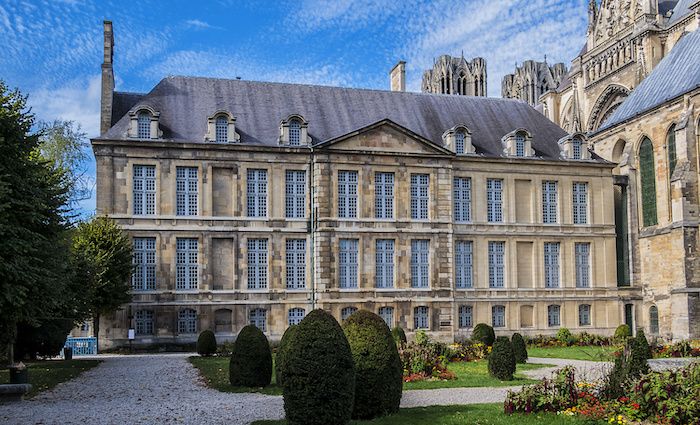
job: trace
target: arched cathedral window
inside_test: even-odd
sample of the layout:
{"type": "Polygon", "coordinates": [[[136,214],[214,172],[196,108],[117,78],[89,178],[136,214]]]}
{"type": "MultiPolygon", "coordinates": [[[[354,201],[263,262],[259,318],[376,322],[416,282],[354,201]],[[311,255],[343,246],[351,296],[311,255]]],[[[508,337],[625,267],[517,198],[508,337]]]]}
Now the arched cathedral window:
{"type": "Polygon", "coordinates": [[[675,136],[675,131],[676,127],[674,123],[668,131],[667,136],[668,165],[669,179],[672,175],[675,169],[677,161],[676,149],[675,136]]]}
{"type": "Polygon", "coordinates": [[[654,155],[652,142],[649,138],[645,137],[640,146],[639,153],[639,166],[641,185],[642,208],[643,224],[646,227],[658,224],[657,217],[655,167],[654,155]]]}

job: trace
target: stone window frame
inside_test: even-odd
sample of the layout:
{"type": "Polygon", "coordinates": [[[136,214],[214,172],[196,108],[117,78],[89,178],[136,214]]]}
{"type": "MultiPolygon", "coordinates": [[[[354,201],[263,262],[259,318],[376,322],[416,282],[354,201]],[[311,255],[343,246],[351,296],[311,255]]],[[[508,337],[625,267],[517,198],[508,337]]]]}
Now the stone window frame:
{"type": "Polygon", "coordinates": [[[501,304],[493,305],[491,309],[492,311],[492,328],[502,328],[506,327],[507,322],[506,321],[506,306],[501,304]]]}
{"type": "Polygon", "coordinates": [[[269,174],[267,169],[263,168],[248,168],[246,171],[246,217],[259,219],[268,217],[269,174]]]}
{"type": "Polygon", "coordinates": [[[395,264],[395,258],[396,244],[395,239],[375,239],[375,288],[380,289],[389,289],[394,288],[395,284],[394,280],[395,264]]]}
{"type": "Polygon", "coordinates": [[[291,290],[306,289],[306,252],[307,242],[305,238],[287,238],[285,241],[285,273],[286,289],[291,290]]]}
{"type": "Polygon", "coordinates": [[[360,267],[359,262],[361,254],[360,251],[360,241],[356,238],[340,238],[338,241],[338,285],[339,289],[350,290],[355,290],[359,289],[359,271],[360,267]]]}
{"type": "Polygon", "coordinates": [[[413,323],[414,327],[414,330],[430,330],[430,310],[428,306],[415,306],[414,309],[414,319],[413,323]]]}
{"type": "Polygon", "coordinates": [[[531,132],[526,129],[521,127],[510,132],[501,139],[504,154],[509,157],[524,158],[530,158],[535,157],[535,151],[532,145],[533,138],[531,132]],[[516,141],[518,136],[523,136],[524,140],[523,155],[519,156],[517,150],[516,141]]]}
{"type": "Polygon", "coordinates": [[[472,132],[465,124],[459,124],[447,130],[443,133],[442,138],[444,145],[458,156],[467,155],[472,155],[476,154],[476,149],[472,142],[472,132]],[[458,134],[462,134],[464,136],[463,141],[463,145],[461,149],[458,149],[458,134]]]}
{"type": "Polygon", "coordinates": [[[375,219],[385,219],[389,220],[394,219],[394,210],[395,204],[394,200],[395,190],[395,184],[396,180],[394,172],[375,171],[374,175],[375,179],[375,219]]]}
{"type": "Polygon", "coordinates": [[[127,136],[132,139],[145,140],[156,140],[162,138],[162,132],[159,128],[159,121],[160,113],[149,106],[145,105],[140,105],[129,112],[129,127],[127,132],[127,136]],[[150,127],[148,137],[140,137],[141,135],[139,131],[139,118],[145,116],[146,113],[150,119],[150,127]]]}
{"type": "Polygon", "coordinates": [[[474,309],[472,305],[460,305],[458,309],[458,329],[469,329],[473,328],[474,309]]]}
{"type": "Polygon", "coordinates": [[[306,170],[288,169],[285,172],[285,218],[298,219],[302,219],[306,217],[306,189],[307,185],[306,176],[306,170]]]}
{"type": "Polygon", "coordinates": [[[486,184],[487,200],[487,223],[504,223],[503,209],[504,191],[505,181],[501,178],[487,178],[486,184]]]}
{"type": "Polygon", "coordinates": [[[576,225],[584,225],[588,224],[588,218],[589,192],[588,188],[589,186],[588,182],[580,181],[574,181],[572,184],[572,222],[576,225]]]}
{"type": "Polygon", "coordinates": [[[559,289],[562,287],[561,276],[561,243],[556,241],[543,242],[543,269],[545,288],[548,289],[559,289]]]}
{"type": "Polygon", "coordinates": [[[592,304],[580,304],[578,307],[578,324],[581,328],[581,326],[592,326],[592,304]],[[587,314],[587,322],[581,319],[585,316],[583,312],[587,309],[586,316],[587,314]]]}
{"type": "Polygon", "coordinates": [[[506,245],[505,241],[499,240],[492,240],[487,243],[488,251],[488,259],[489,289],[504,289],[506,286],[506,270],[507,266],[506,251],[506,245]]]}
{"type": "Polygon", "coordinates": [[[338,219],[354,219],[358,218],[359,204],[359,193],[358,186],[360,178],[359,171],[355,170],[338,170],[337,175],[338,201],[338,219]]]}
{"type": "Polygon", "coordinates": [[[134,215],[139,216],[151,216],[156,214],[157,182],[157,177],[158,169],[156,165],[152,164],[133,164],[132,175],[132,210],[134,215]]]}
{"type": "Polygon", "coordinates": [[[195,166],[176,166],[175,175],[176,173],[176,216],[199,216],[199,189],[200,185],[199,178],[199,168],[195,166]]]}
{"type": "Polygon", "coordinates": [[[658,307],[655,305],[651,305],[649,308],[649,331],[651,335],[659,335],[660,332],[659,321],[658,307]]]}
{"type": "Polygon", "coordinates": [[[560,158],[573,161],[587,161],[592,159],[589,147],[589,140],[585,133],[580,132],[576,132],[562,138],[557,142],[560,150],[560,158]],[[579,158],[576,157],[576,148],[578,142],[579,146],[579,158]]]}
{"type": "Polygon", "coordinates": [[[542,194],[542,224],[559,224],[559,185],[557,180],[542,180],[541,184],[542,194]]]}
{"type": "Polygon", "coordinates": [[[246,240],[247,278],[247,283],[246,288],[249,290],[267,290],[270,285],[269,278],[270,250],[270,243],[267,237],[257,238],[251,237],[246,240]]]}
{"type": "Polygon", "coordinates": [[[188,334],[186,335],[196,334],[198,326],[197,319],[198,316],[196,310],[192,308],[181,308],[178,313],[178,334],[188,334]]]}
{"type": "Polygon", "coordinates": [[[468,289],[473,288],[474,249],[474,244],[472,240],[456,240],[455,245],[455,289],[468,289]]]}
{"type": "Polygon", "coordinates": [[[430,173],[410,173],[410,201],[411,219],[425,221],[430,219],[430,208],[431,204],[430,199],[430,173]]]}
{"type": "Polygon", "coordinates": [[[457,223],[470,223],[472,219],[471,209],[472,205],[472,181],[471,177],[459,176],[453,176],[453,197],[454,221],[457,223]]]}
{"type": "Polygon", "coordinates": [[[136,336],[151,335],[155,335],[155,314],[153,310],[149,309],[140,309],[135,312],[134,317],[134,327],[136,336]]]}
{"type": "Polygon", "coordinates": [[[590,289],[592,287],[591,276],[591,242],[575,242],[574,245],[575,269],[575,280],[576,288],[590,289]]]}
{"type": "Polygon", "coordinates": [[[301,114],[290,114],[287,118],[280,121],[280,126],[279,145],[283,146],[300,147],[307,147],[312,145],[312,140],[308,133],[308,122],[301,114]],[[291,126],[293,122],[297,122],[299,125],[299,143],[295,145],[291,144],[290,136],[291,132],[291,126]]]}
{"type": "Polygon", "coordinates": [[[547,306],[547,323],[548,327],[561,327],[561,306],[557,304],[551,304],[547,306]]]}
{"type": "Polygon", "coordinates": [[[410,277],[412,289],[430,289],[430,252],[431,246],[430,239],[412,239],[410,242],[410,263],[411,273],[410,277]]]}
{"type": "Polygon", "coordinates": [[[131,290],[135,292],[154,291],[157,287],[157,238],[153,236],[146,236],[144,237],[134,237],[132,241],[133,251],[132,261],[133,269],[131,283],[131,290]]]}
{"type": "Polygon", "coordinates": [[[176,249],[175,268],[176,266],[176,291],[196,291],[199,287],[199,250],[202,245],[197,237],[177,237],[175,241],[176,249]]]}
{"type": "Polygon", "coordinates": [[[207,118],[207,131],[204,137],[204,142],[217,143],[236,143],[240,142],[240,135],[236,130],[236,117],[229,112],[224,110],[219,110],[207,118]],[[226,118],[228,125],[228,130],[226,140],[225,142],[217,139],[217,120],[222,117],[226,118]]]}

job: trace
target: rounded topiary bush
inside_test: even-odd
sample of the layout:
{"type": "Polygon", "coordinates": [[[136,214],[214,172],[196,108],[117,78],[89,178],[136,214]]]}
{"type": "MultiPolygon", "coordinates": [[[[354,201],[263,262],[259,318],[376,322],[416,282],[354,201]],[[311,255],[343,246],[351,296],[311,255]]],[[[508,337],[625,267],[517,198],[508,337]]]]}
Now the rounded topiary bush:
{"type": "Polygon", "coordinates": [[[402,393],[402,380],[403,366],[395,343],[388,327],[382,318],[372,312],[361,310],[352,314],[343,325],[343,330],[346,336],[352,352],[355,368],[356,377],[355,382],[355,399],[352,417],[356,419],[370,419],[398,412],[402,393]]]}
{"type": "Polygon", "coordinates": [[[324,310],[313,310],[299,324],[286,354],[283,390],[284,408],[288,425],[342,425],[349,422],[353,409],[355,390],[355,371],[352,353],[346,337],[336,319],[324,310]]]}
{"type": "Polygon", "coordinates": [[[489,357],[488,364],[489,373],[494,377],[500,380],[505,381],[512,380],[516,369],[516,363],[512,345],[510,341],[507,337],[498,337],[493,345],[493,349],[489,357]]]}
{"type": "Polygon", "coordinates": [[[200,333],[196,345],[197,353],[202,356],[210,356],[216,353],[217,349],[217,343],[215,335],[211,330],[205,330],[200,333]]]}
{"type": "Polygon", "coordinates": [[[493,346],[495,339],[495,333],[492,327],[484,323],[478,323],[474,328],[472,335],[472,339],[476,341],[481,342],[487,346],[493,346]]]}
{"type": "Polygon", "coordinates": [[[283,385],[285,368],[287,356],[289,350],[290,342],[296,333],[297,325],[290,325],[282,336],[275,358],[275,369],[276,383],[279,387],[283,385]]]}
{"type": "Polygon", "coordinates": [[[622,324],[617,327],[614,334],[614,339],[618,342],[624,343],[625,342],[627,338],[631,336],[631,331],[629,326],[625,324],[622,324]]]}
{"type": "Polygon", "coordinates": [[[270,346],[268,341],[264,334],[256,326],[250,325],[246,325],[239,333],[234,345],[230,359],[229,372],[231,386],[262,387],[269,385],[271,381],[272,369],[272,356],[270,346]]]}
{"type": "Polygon", "coordinates": [[[526,344],[521,334],[515,332],[512,336],[511,341],[516,363],[526,363],[528,356],[526,344]]]}
{"type": "Polygon", "coordinates": [[[397,345],[407,344],[407,340],[406,335],[404,331],[400,326],[397,326],[392,329],[392,336],[396,344],[397,345]]]}
{"type": "Polygon", "coordinates": [[[641,353],[647,360],[653,358],[653,355],[651,347],[646,337],[643,329],[639,328],[636,335],[635,339],[641,353]]]}

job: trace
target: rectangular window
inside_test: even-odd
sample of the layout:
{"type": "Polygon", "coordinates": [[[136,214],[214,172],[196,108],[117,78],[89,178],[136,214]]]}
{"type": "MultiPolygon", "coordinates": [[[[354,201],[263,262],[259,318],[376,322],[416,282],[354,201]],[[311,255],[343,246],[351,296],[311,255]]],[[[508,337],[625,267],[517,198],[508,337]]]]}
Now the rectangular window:
{"type": "Polygon", "coordinates": [[[247,217],[267,217],[267,170],[261,169],[247,169],[247,217]]]}
{"type": "Polygon", "coordinates": [[[472,279],[473,265],[473,241],[457,241],[455,247],[455,261],[456,275],[455,279],[457,288],[471,288],[473,285],[472,279]]]}
{"type": "Polygon", "coordinates": [[[193,334],[197,332],[197,314],[195,310],[191,309],[184,309],[179,312],[178,321],[178,334],[193,334]]]}
{"type": "Polygon", "coordinates": [[[383,307],[379,308],[379,315],[385,322],[390,329],[393,329],[394,325],[393,313],[394,311],[393,307],[383,307]]]}
{"type": "Polygon", "coordinates": [[[305,288],[306,254],[306,239],[286,239],[286,283],[287,289],[301,289],[305,288]]]}
{"type": "Polygon", "coordinates": [[[135,315],[135,331],[136,335],[150,335],[154,334],[154,316],[153,311],[149,310],[138,310],[135,315]]]}
{"type": "Polygon", "coordinates": [[[305,315],[305,310],[302,308],[293,308],[288,310],[288,325],[298,325],[303,319],[305,315]]]}
{"type": "Polygon", "coordinates": [[[357,311],[357,307],[344,307],[341,311],[341,320],[344,321],[348,319],[351,315],[357,311]]]}
{"type": "Polygon", "coordinates": [[[339,218],[357,218],[357,195],[358,175],[357,171],[338,171],[338,214],[339,218]]]}
{"type": "Polygon", "coordinates": [[[588,184],[584,182],[577,182],[573,184],[573,201],[572,205],[573,211],[573,220],[574,224],[587,224],[587,207],[588,193],[587,195],[588,184]]]}
{"type": "Polygon", "coordinates": [[[133,211],[134,215],[155,215],[156,180],[156,166],[134,165],[133,174],[133,211]]]}
{"type": "Polygon", "coordinates": [[[247,243],[248,273],[248,289],[267,289],[267,278],[268,272],[267,268],[268,262],[268,252],[267,239],[248,239],[247,243]]]}
{"type": "Polygon", "coordinates": [[[198,288],[198,240],[195,238],[176,238],[176,290],[193,290],[198,288]]]}
{"type": "Polygon", "coordinates": [[[393,219],[394,197],[394,173],[386,172],[377,172],[375,175],[375,218],[382,219],[393,219]]]}
{"type": "Polygon", "coordinates": [[[503,196],[502,192],[503,186],[503,179],[487,179],[487,221],[491,223],[503,222],[502,205],[503,196]]]}
{"type": "Polygon", "coordinates": [[[456,222],[471,222],[471,178],[455,177],[453,183],[454,216],[456,222]]]}
{"type": "Polygon", "coordinates": [[[543,217],[543,223],[549,224],[553,223],[557,223],[557,181],[542,181],[542,195],[543,217]]]}
{"type": "Polygon", "coordinates": [[[459,328],[470,328],[473,326],[472,321],[472,314],[473,310],[472,306],[466,306],[464,305],[459,307],[459,328]]]}
{"type": "Polygon", "coordinates": [[[411,282],[413,288],[429,288],[429,240],[411,240],[411,282]]]}
{"type": "Polygon", "coordinates": [[[587,304],[584,304],[579,306],[579,326],[587,326],[591,325],[591,306],[587,304]]]}
{"type": "Polygon", "coordinates": [[[412,219],[423,220],[428,220],[429,194],[429,174],[411,174],[411,185],[410,189],[411,199],[411,215],[412,219]]]}
{"type": "Polygon", "coordinates": [[[425,306],[414,307],[414,329],[429,329],[429,308],[425,306]]]}
{"type": "Polygon", "coordinates": [[[287,170],[285,174],[285,214],[286,218],[305,218],[306,191],[306,174],[304,170],[287,170]]]}
{"type": "Polygon", "coordinates": [[[266,330],[266,310],[258,308],[259,309],[254,309],[250,311],[249,316],[249,324],[256,326],[260,331],[265,332],[266,330]]]}
{"type": "Polygon", "coordinates": [[[590,288],[590,243],[575,243],[575,252],[576,274],[576,286],[579,288],[590,288]]]}
{"type": "Polygon", "coordinates": [[[497,305],[492,307],[492,325],[494,328],[505,327],[505,306],[501,305],[497,305]]]}
{"type": "Polygon", "coordinates": [[[376,263],[375,284],[377,288],[393,288],[394,266],[394,240],[377,239],[376,242],[376,263]]]}
{"type": "Polygon", "coordinates": [[[490,241],[488,244],[489,277],[489,287],[494,288],[504,288],[504,283],[505,265],[504,260],[505,242],[499,241],[490,241]]]}
{"type": "Polygon", "coordinates": [[[546,242],[544,245],[544,262],[545,284],[545,288],[560,288],[560,273],[559,260],[560,244],[557,242],[546,242]]]}
{"type": "Polygon", "coordinates": [[[358,239],[340,239],[339,244],[339,288],[358,288],[358,239]]]}
{"type": "Polygon", "coordinates": [[[180,216],[196,216],[198,213],[198,171],[197,167],[176,167],[176,213],[180,216]]]}
{"type": "Polygon", "coordinates": [[[134,268],[132,274],[132,290],[137,291],[152,290],[156,290],[156,238],[147,237],[149,238],[133,238],[133,262],[134,268]]]}
{"type": "Polygon", "coordinates": [[[558,305],[552,305],[548,306],[548,325],[549,327],[553,327],[560,326],[560,306],[558,305]]]}

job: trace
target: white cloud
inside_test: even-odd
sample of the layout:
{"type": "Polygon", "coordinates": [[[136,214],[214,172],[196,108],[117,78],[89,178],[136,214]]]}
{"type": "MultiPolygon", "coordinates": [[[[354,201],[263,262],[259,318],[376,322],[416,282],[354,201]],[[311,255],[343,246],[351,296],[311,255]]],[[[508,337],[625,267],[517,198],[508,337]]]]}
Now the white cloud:
{"type": "Polygon", "coordinates": [[[221,27],[215,26],[212,25],[208,23],[198,19],[190,19],[192,20],[187,20],[185,21],[185,25],[190,28],[201,30],[208,29],[221,29],[221,27]]]}

